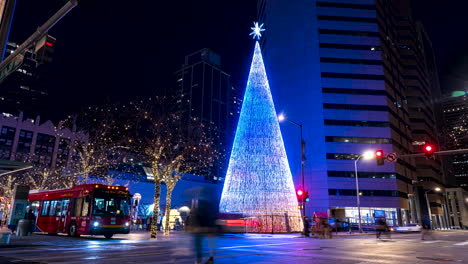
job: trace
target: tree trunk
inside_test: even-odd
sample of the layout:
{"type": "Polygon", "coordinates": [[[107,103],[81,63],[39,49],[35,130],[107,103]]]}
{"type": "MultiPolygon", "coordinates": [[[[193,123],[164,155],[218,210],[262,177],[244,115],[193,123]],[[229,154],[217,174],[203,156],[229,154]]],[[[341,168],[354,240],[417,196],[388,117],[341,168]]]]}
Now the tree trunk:
{"type": "Polygon", "coordinates": [[[155,179],[155,188],[154,201],[153,218],[151,224],[151,238],[153,239],[157,238],[157,225],[159,214],[160,199],[161,189],[161,181],[155,179]]]}
{"type": "Polygon", "coordinates": [[[165,221],[164,235],[167,236],[169,235],[170,215],[171,207],[171,202],[172,192],[174,187],[172,185],[172,187],[166,184],[167,186],[166,204],[166,208],[165,221]]]}

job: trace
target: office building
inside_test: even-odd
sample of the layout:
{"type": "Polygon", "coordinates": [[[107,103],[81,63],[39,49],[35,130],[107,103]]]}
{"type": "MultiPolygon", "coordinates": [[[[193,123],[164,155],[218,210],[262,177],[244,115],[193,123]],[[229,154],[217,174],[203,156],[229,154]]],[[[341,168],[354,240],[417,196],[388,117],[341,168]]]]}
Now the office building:
{"type": "MultiPolygon", "coordinates": [[[[420,205],[426,202],[420,199],[416,183],[420,177],[415,160],[403,156],[418,152],[418,146],[413,146],[411,106],[407,94],[406,72],[402,69],[405,64],[400,49],[400,34],[399,21],[408,14],[402,14],[396,1],[352,0],[318,0],[314,1],[258,0],[259,20],[265,24],[265,36],[262,41],[266,68],[277,110],[282,111],[292,121],[302,123],[306,144],[305,188],[312,200],[306,205],[308,217],[315,212],[328,212],[330,216],[348,218],[355,223],[358,219],[355,164],[358,172],[361,213],[363,223],[371,223],[375,214],[384,211],[389,225],[423,222],[420,205]],[[382,166],[377,166],[375,160],[366,161],[358,157],[366,151],[381,149],[385,154],[394,153],[400,157],[396,162],[387,162],[382,166]]],[[[300,183],[300,143],[298,128],[284,123],[282,129],[286,148],[296,185],[300,183]]],[[[430,175],[434,179],[441,175],[430,175]]]]}
{"type": "MultiPolygon", "coordinates": [[[[446,129],[445,131],[448,138],[448,145],[449,149],[457,150],[458,149],[468,149],[468,96],[466,91],[462,91],[454,92],[447,94],[444,98],[444,116],[446,124],[446,129]]],[[[456,186],[464,188],[468,190],[468,153],[460,153],[451,156],[450,163],[449,176],[454,181],[450,182],[456,186]]]]}
{"type": "MultiPolygon", "coordinates": [[[[421,144],[428,143],[434,144],[438,150],[446,149],[446,143],[441,136],[444,122],[441,101],[433,99],[442,97],[431,41],[420,22],[413,20],[409,1],[394,1],[397,9],[398,19],[397,27],[398,33],[397,49],[401,60],[401,69],[403,80],[410,119],[410,126],[414,148],[414,152],[422,152],[421,144]]],[[[415,167],[418,184],[415,186],[418,190],[420,200],[425,200],[423,195],[426,191],[430,206],[430,212],[422,202],[423,218],[426,218],[431,211],[434,227],[447,227],[447,210],[443,195],[444,191],[437,192],[436,189],[447,185],[445,169],[442,163],[445,157],[436,155],[434,159],[429,159],[422,157],[415,158],[415,167]]]]}
{"type": "Polygon", "coordinates": [[[200,120],[211,128],[210,135],[214,140],[216,147],[223,156],[214,167],[214,170],[208,177],[213,180],[219,180],[224,177],[228,162],[240,110],[242,103],[242,95],[237,88],[233,86],[230,80],[230,75],[221,69],[221,57],[209,49],[202,49],[185,57],[185,61],[181,69],[176,73],[177,81],[177,92],[180,97],[180,108],[184,111],[187,122],[191,122],[192,119],[200,120]]]}
{"type": "Polygon", "coordinates": [[[468,229],[468,191],[462,188],[446,188],[446,196],[449,214],[449,227],[459,229],[468,229]]]}
{"type": "Polygon", "coordinates": [[[32,163],[44,166],[54,167],[59,165],[70,164],[72,156],[71,153],[71,146],[76,139],[76,133],[70,129],[61,127],[61,124],[57,125],[48,120],[42,122],[39,116],[34,119],[24,118],[21,112],[19,116],[15,116],[4,113],[0,115],[0,159],[32,163]]]}

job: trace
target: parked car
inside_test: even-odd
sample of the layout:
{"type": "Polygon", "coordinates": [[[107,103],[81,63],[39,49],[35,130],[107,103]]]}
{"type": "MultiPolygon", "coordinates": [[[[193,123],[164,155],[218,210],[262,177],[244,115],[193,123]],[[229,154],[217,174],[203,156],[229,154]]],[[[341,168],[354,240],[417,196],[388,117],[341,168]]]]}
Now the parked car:
{"type": "Polygon", "coordinates": [[[422,226],[421,226],[418,224],[407,224],[409,225],[401,226],[394,226],[395,232],[420,232],[422,230],[422,226]]]}

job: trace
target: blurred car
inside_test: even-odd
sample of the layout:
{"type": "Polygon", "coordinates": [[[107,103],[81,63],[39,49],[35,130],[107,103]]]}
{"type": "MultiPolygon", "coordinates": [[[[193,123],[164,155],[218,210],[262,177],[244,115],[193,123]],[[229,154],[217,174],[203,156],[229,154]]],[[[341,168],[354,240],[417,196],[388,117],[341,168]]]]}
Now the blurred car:
{"type": "Polygon", "coordinates": [[[233,213],[219,213],[216,222],[219,229],[219,232],[224,233],[242,233],[251,232],[259,225],[258,220],[253,217],[245,217],[241,214],[233,213]]]}
{"type": "Polygon", "coordinates": [[[394,227],[395,232],[419,232],[423,229],[422,228],[420,225],[416,224],[407,224],[409,225],[402,226],[398,226],[394,227]]]}

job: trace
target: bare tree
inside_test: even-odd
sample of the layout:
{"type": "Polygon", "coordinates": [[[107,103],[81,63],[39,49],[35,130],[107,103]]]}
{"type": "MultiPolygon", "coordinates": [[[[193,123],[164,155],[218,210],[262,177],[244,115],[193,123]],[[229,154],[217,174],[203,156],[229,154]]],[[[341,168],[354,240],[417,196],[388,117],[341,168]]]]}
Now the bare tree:
{"type": "Polygon", "coordinates": [[[120,117],[122,110],[120,106],[116,105],[109,105],[102,107],[89,107],[80,113],[69,118],[66,122],[69,126],[74,127],[77,133],[74,141],[71,146],[73,155],[69,171],[72,178],[78,179],[78,183],[88,183],[90,175],[99,177],[106,182],[114,182],[109,178],[108,171],[111,167],[121,163],[127,148],[125,145],[126,133],[125,133],[128,128],[120,117]]]}
{"type": "Polygon", "coordinates": [[[211,138],[207,137],[206,128],[199,120],[192,119],[188,122],[184,118],[184,114],[177,109],[177,100],[172,97],[167,97],[163,96],[152,99],[149,103],[145,102],[133,103],[132,105],[137,113],[138,120],[136,122],[134,141],[136,147],[141,149],[145,153],[144,158],[150,165],[154,176],[155,188],[153,219],[151,227],[151,238],[157,238],[157,218],[159,214],[161,187],[161,182],[167,186],[166,207],[165,235],[169,235],[169,224],[172,193],[177,183],[185,173],[197,173],[207,171],[212,164],[216,154],[211,138]]]}

